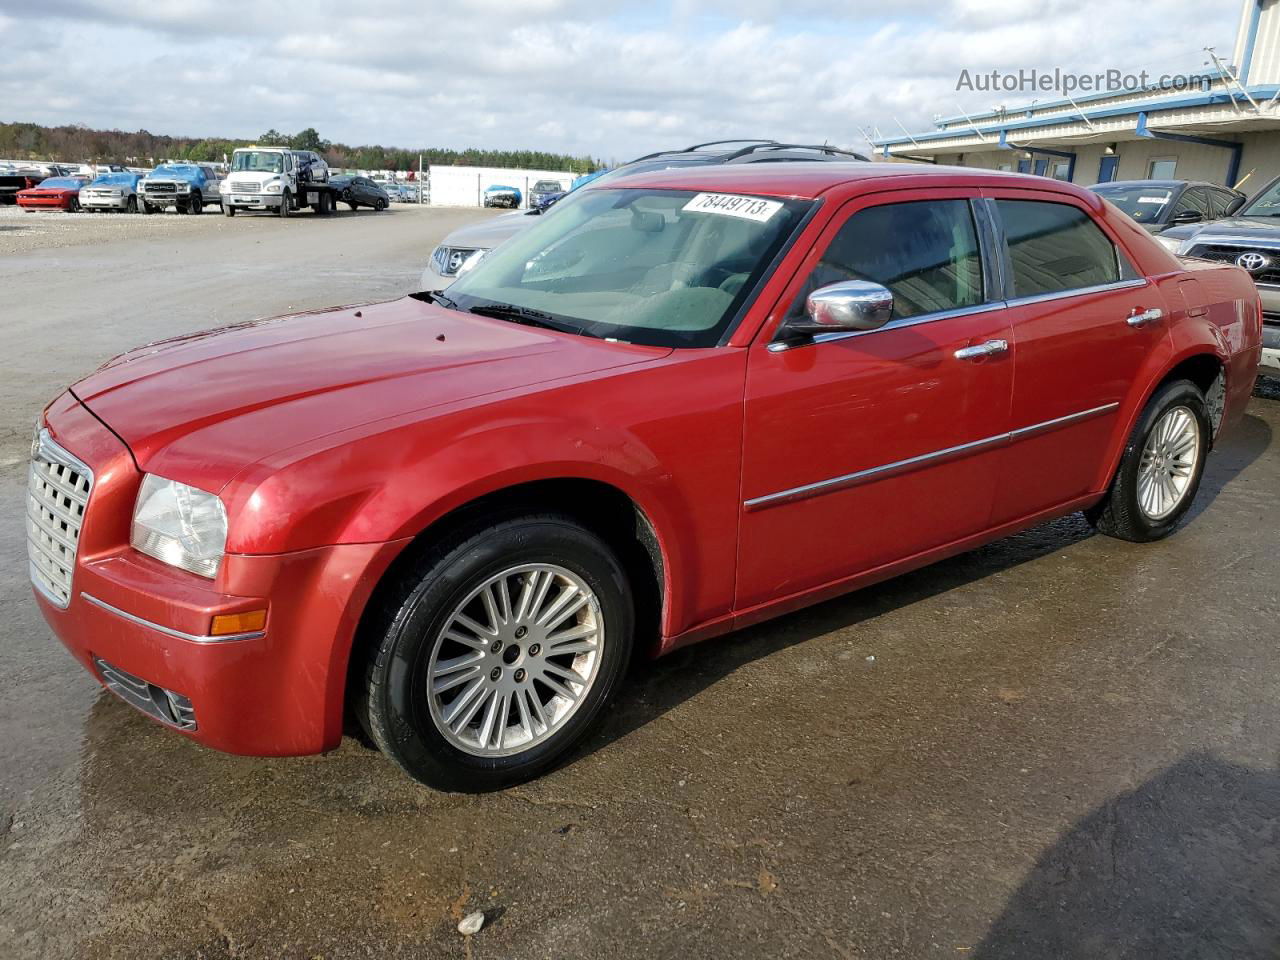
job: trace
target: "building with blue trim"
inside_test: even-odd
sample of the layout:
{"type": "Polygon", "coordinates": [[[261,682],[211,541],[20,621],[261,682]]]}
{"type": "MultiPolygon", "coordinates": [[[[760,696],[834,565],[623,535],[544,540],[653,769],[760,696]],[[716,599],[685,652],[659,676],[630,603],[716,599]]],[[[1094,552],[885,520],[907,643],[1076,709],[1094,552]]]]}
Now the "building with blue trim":
{"type": "Polygon", "coordinates": [[[1280,0],[1244,0],[1232,61],[1203,71],[1203,81],[1188,87],[1163,78],[1145,87],[1110,90],[936,120],[934,130],[872,140],[877,155],[887,158],[1029,172],[1086,185],[1107,180],[1164,179],[1208,180],[1252,192],[1280,172],[1280,0]]]}

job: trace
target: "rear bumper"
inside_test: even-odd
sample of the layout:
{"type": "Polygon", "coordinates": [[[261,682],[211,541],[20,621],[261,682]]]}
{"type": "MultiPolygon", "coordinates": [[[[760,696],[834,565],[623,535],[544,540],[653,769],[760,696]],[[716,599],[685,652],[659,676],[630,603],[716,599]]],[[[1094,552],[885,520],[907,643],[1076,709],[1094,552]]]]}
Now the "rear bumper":
{"type": "Polygon", "coordinates": [[[127,529],[140,478],[125,447],[76,401],[64,396],[45,415],[52,439],[91,466],[97,479],[85,512],[68,605],[59,609],[37,590],[33,592],[45,618],[61,642],[93,676],[127,702],[196,741],[231,754],[292,755],[315,753],[336,747],[341,738],[347,664],[357,625],[373,586],[402,546],[402,542],[330,546],[274,556],[227,556],[215,581],[188,574],[138,553],[127,545],[127,529]],[[265,628],[231,638],[210,637],[211,620],[215,615],[267,609],[265,628]],[[164,715],[164,697],[151,697],[162,709],[148,710],[144,699],[127,695],[136,683],[154,686],[187,704],[189,724],[164,715]]]}

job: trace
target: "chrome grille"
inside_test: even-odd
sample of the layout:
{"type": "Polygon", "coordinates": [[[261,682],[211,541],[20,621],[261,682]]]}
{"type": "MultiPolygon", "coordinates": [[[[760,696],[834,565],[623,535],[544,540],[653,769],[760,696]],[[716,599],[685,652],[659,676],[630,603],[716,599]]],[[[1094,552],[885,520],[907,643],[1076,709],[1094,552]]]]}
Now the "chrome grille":
{"type": "Polygon", "coordinates": [[[229,189],[234,192],[253,193],[257,193],[261,191],[263,181],[243,180],[230,181],[229,189]]]}
{"type": "Polygon", "coordinates": [[[33,585],[55,605],[65,608],[70,602],[74,568],[83,519],[93,484],[93,476],[90,468],[52,441],[47,430],[41,430],[34,444],[30,463],[26,519],[29,572],[33,585]]]}
{"type": "Polygon", "coordinates": [[[165,193],[172,194],[177,192],[177,185],[173,183],[157,182],[159,183],[148,183],[144,185],[144,192],[151,194],[158,194],[165,193]]]}
{"type": "Polygon", "coordinates": [[[1246,239],[1236,243],[1196,243],[1183,255],[1187,256],[1234,264],[1241,255],[1248,253],[1255,253],[1264,257],[1265,261],[1259,269],[1249,272],[1256,282],[1273,284],[1280,283],[1280,249],[1252,245],[1246,239]]]}

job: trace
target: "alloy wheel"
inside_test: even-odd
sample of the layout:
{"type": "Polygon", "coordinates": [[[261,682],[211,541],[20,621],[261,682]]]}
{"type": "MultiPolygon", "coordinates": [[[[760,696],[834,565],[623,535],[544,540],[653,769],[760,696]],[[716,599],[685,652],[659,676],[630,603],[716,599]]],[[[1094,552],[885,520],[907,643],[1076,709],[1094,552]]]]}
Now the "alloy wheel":
{"type": "Polygon", "coordinates": [[[1181,504],[1192,484],[1200,454],[1200,424],[1193,412],[1185,406],[1175,406],[1164,413],[1153,428],[1144,447],[1138,470],[1137,496],[1139,507],[1149,520],[1161,520],[1173,513],[1181,504]]]}
{"type": "Polygon", "coordinates": [[[426,679],[430,716],[437,730],[453,747],[473,755],[491,757],[507,756],[530,749],[559,732],[582,704],[597,678],[605,641],[605,627],[599,601],[580,576],[558,565],[535,563],[510,568],[490,578],[469,593],[449,615],[432,648],[426,679]]]}

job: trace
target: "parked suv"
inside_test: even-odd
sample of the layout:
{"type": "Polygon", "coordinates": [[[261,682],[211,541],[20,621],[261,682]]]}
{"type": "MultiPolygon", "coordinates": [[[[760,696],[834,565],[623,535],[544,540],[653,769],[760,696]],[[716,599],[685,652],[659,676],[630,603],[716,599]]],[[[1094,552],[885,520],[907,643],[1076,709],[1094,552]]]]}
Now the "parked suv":
{"type": "Polygon", "coordinates": [[[155,213],[173,205],[179,213],[200,214],[206,205],[216,204],[221,206],[220,177],[212,166],[187,163],[168,163],[156,167],[139,181],[137,191],[144,213],[155,213]]]}
{"type": "Polygon", "coordinates": [[[490,790],[535,776],[559,762],[606,710],[635,647],[653,656],[781,614],[1079,510],[1103,533],[1139,543],[1168,537],[1192,505],[1211,448],[1248,405],[1259,357],[1259,296],[1245,273],[1232,265],[1180,261],[1090,191],[1041,178],[905,164],[699,165],[591,185],[459,278],[448,291],[280,318],[150,345],[109,362],[53,400],[37,425],[26,505],[29,568],[41,612],[83,667],[124,701],[197,742],[239,754],[298,755],[336,748],[349,714],[408,775],[445,790],[490,790]]]}
{"type": "MultiPolygon", "coordinates": [[[[646,155],[584,182],[601,183],[614,181],[622,177],[655,170],[707,164],[750,164],[766,162],[809,161],[867,161],[864,155],[832,147],[785,144],[770,140],[731,140],[702,143],[679,150],[660,151],[646,155]]],[[[420,281],[420,288],[426,290],[440,289],[448,285],[460,272],[470,268],[498,244],[536,223],[526,217],[542,215],[545,208],[535,207],[526,213],[511,214],[462,227],[450,233],[432,253],[420,281]]],[[[574,190],[583,183],[574,183],[574,190]]]]}
{"type": "Polygon", "coordinates": [[[1242,192],[1213,183],[1175,180],[1133,180],[1094,184],[1090,189],[1112,202],[1152,234],[1159,234],[1173,226],[1204,223],[1232,215],[1244,204],[1246,197],[1242,192]]]}
{"type": "Polygon", "coordinates": [[[1231,217],[1209,223],[1174,227],[1161,233],[1158,240],[1180,255],[1234,264],[1248,271],[1257,285],[1264,312],[1263,348],[1261,362],[1262,372],[1273,377],[1280,377],[1280,176],[1265,186],[1231,217]]]}

